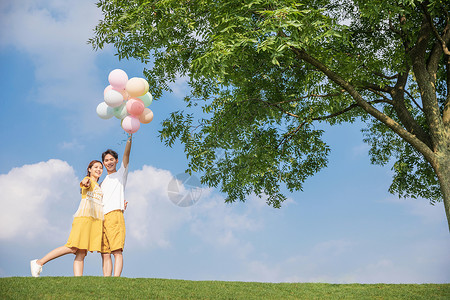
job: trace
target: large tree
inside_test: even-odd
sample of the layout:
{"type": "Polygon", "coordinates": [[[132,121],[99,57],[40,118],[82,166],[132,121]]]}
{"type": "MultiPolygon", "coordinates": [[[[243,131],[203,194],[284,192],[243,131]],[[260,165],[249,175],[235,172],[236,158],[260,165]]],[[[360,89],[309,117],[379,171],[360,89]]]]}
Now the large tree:
{"type": "Polygon", "coordinates": [[[285,198],[280,191],[280,184],[284,184],[290,191],[301,189],[305,180],[326,166],[329,148],[321,139],[322,131],[316,123],[325,122],[331,125],[362,120],[367,126],[363,130],[372,164],[393,165],[393,181],[388,191],[401,197],[424,197],[433,202],[443,200],[450,230],[450,53],[448,45],[450,40],[449,2],[444,0],[299,0],[132,0],[100,0],[97,5],[103,10],[103,18],[96,27],[94,37],[89,41],[96,50],[108,44],[114,45],[119,59],[136,58],[152,67],[144,70],[156,99],[179,77],[187,77],[192,91],[185,98],[187,110],[174,112],[163,123],[161,138],[169,146],[179,139],[184,145],[189,161],[189,170],[202,172],[202,182],[220,189],[228,195],[226,201],[244,200],[250,194],[267,195],[269,204],[278,207],[285,198]],[[200,114],[192,114],[188,108],[199,105],[204,111],[200,114]]]}

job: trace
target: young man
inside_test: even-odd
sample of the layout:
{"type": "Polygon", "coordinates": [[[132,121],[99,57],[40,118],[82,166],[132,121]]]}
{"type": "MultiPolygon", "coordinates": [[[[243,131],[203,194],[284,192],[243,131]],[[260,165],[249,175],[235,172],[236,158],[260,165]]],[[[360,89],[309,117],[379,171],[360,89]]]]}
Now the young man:
{"type": "Polygon", "coordinates": [[[129,159],[132,141],[132,135],[130,135],[127,141],[122,161],[119,170],[115,170],[119,161],[117,153],[110,149],[106,150],[102,155],[102,160],[108,174],[101,184],[103,195],[103,202],[104,220],[102,242],[102,248],[101,250],[102,256],[103,276],[112,276],[113,266],[111,254],[114,256],[114,277],[120,277],[123,267],[123,251],[125,239],[125,225],[123,213],[126,206],[124,195],[124,191],[127,180],[129,159]]]}

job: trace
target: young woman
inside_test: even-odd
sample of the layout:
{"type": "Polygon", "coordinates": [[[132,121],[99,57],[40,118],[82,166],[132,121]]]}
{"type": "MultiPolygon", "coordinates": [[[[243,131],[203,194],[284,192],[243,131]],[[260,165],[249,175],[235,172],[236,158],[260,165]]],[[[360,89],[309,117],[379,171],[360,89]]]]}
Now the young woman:
{"type": "Polygon", "coordinates": [[[83,276],[84,259],[88,251],[101,251],[103,223],[103,207],[102,200],[103,194],[98,182],[103,170],[103,165],[100,161],[94,160],[89,163],[87,170],[87,175],[80,184],[82,198],[78,209],[75,214],[69,238],[66,244],[51,251],[40,259],[34,259],[30,263],[32,277],[39,277],[43,265],[52,260],[59,257],[70,253],[75,254],[75,259],[73,265],[74,276],[83,276]]]}

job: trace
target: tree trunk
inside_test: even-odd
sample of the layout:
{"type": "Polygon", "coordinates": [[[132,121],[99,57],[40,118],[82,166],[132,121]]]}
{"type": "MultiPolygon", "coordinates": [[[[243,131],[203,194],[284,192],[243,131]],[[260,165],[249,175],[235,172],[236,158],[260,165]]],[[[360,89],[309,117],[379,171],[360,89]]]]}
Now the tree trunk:
{"type": "Polygon", "coordinates": [[[438,165],[435,169],[440,185],[443,197],[444,206],[446,214],[449,230],[450,232],[450,156],[448,155],[439,160],[438,165]]]}

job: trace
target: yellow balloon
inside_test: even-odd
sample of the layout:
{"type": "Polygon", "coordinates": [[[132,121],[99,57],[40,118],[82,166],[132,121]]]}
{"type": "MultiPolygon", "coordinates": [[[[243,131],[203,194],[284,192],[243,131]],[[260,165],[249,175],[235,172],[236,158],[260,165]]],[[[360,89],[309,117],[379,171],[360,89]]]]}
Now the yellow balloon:
{"type": "Polygon", "coordinates": [[[141,78],[145,85],[145,93],[143,94],[146,94],[149,90],[149,83],[143,78],[141,78]]]}
{"type": "Polygon", "coordinates": [[[134,78],[129,79],[126,85],[126,90],[130,98],[137,97],[141,96],[145,94],[146,94],[146,86],[144,80],[141,78],[134,77],[134,78]]]}

